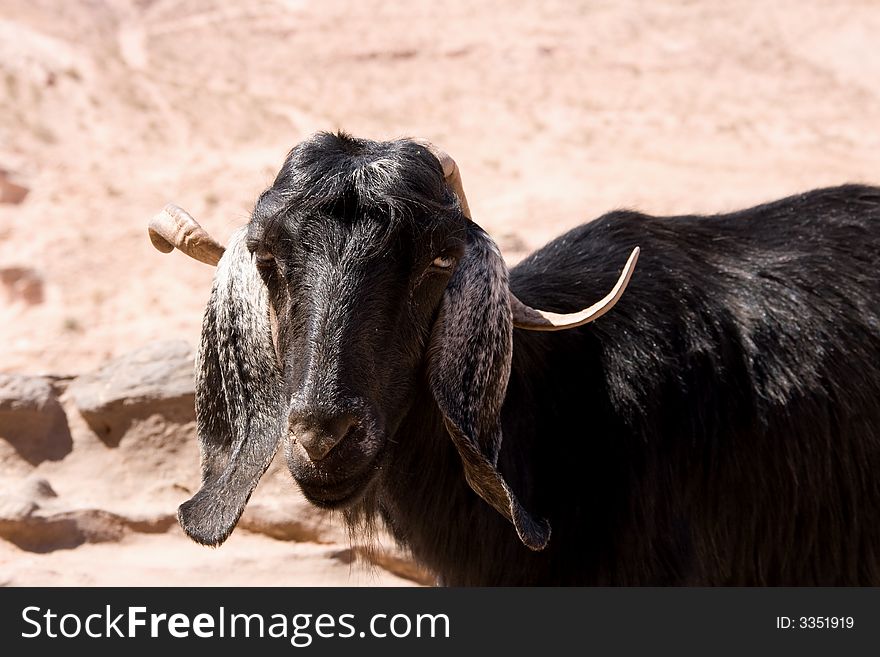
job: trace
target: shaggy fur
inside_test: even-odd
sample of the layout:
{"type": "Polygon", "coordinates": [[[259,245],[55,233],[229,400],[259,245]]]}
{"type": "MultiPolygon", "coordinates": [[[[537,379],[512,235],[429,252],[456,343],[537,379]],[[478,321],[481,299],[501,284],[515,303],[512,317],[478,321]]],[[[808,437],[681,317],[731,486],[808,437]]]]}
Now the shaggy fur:
{"type": "Polygon", "coordinates": [[[554,535],[546,551],[532,554],[515,543],[501,520],[481,508],[456,476],[456,457],[429,412],[415,414],[409,430],[422,437],[417,449],[398,456],[398,472],[410,472],[431,453],[432,477],[394,478],[379,505],[402,539],[449,584],[503,584],[880,585],[880,246],[880,189],[847,186],[811,192],[733,214],[709,217],[651,217],[631,212],[613,212],[558,238],[511,270],[511,288],[525,303],[567,313],[589,304],[611,287],[630,249],[639,244],[643,254],[629,288],[613,311],[582,329],[552,334],[515,331],[513,367],[503,411],[501,470],[535,514],[549,518],[554,535]]]}
{"type": "MultiPolygon", "coordinates": [[[[267,444],[284,440],[291,471],[309,500],[343,510],[352,526],[382,521],[416,558],[448,585],[880,585],[880,226],[880,189],[854,185],[817,190],[739,212],[714,216],[651,217],[633,212],[611,212],[552,241],[509,272],[509,288],[528,305],[567,313],[592,304],[612,287],[633,246],[643,253],[628,289],[613,310],[590,325],[553,334],[512,330],[512,350],[503,348],[509,315],[497,309],[506,271],[466,276],[483,232],[462,217],[434,159],[409,141],[378,143],[325,133],[297,147],[257,206],[247,237],[279,321],[283,384],[260,383],[252,376],[267,365],[222,365],[213,340],[225,330],[217,306],[232,303],[215,289],[206,319],[198,394],[200,439],[228,457],[227,470],[252,473],[262,468],[267,444]],[[219,440],[212,434],[243,422],[260,399],[264,408],[282,408],[291,419],[355,416],[358,421],[323,460],[309,461],[289,433],[219,440]],[[452,254],[458,263],[452,272],[431,268],[438,254],[452,254]],[[246,402],[227,391],[243,391],[242,372],[257,389],[246,402]]],[[[259,316],[248,358],[270,358],[264,317],[259,316]]],[[[273,431],[263,412],[252,431],[273,431]]],[[[224,356],[239,362],[236,350],[225,347],[224,356]]]]}

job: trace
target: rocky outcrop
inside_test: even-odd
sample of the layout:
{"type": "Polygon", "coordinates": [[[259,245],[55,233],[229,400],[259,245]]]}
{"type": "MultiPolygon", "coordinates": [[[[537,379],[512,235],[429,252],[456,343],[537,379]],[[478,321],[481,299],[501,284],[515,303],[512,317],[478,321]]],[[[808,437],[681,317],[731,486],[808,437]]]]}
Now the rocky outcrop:
{"type": "MultiPolygon", "coordinates": [[[[181,533],[176,520],[176,508],[199,488],[200,466],[195,424],[193,351],[185,342],[158,342],[109,361],[96,370],[71,380],[0,374],[0,538],[28,553],[47,555],[84,546],[118,542],[152,534],[181,533]]],[[[298,544],[290,555],[322,546],[333,569],[356,561],[378,577],[426,584],[432,580],[380,532],[370,538],[366,547],[350,537],[340,518],[307,502],[295,486],[281,453],[260,481],[236,529],[236,534],[298,544]]]]}
{"type": "Polygon", "coordinates": [[[44,301],[45,294],[43,277],[38,271],[30,267],[16,266],[0,267],[0,286],[4,290],[7,300],[11,302],[22,302],[29,306],[37,305],[44,301]]]}
{"type": "Polygon", "coordinates": [[[109,362],[93,372],[76,378],[68,390],[78,410],[98,437],[111,446],[116,446],[133,421],[158,414],[168,421],[182,423],[194,421],[194,397],[193,350],[183,340],[153,343],[109,362]]]}
{"type": "Polygon", "coordinates": [[[198,479],[198,452],[195,439],[193,365],[193,351],[184,341],[152,343],[71,381],[19,375],[0,375],[0,537],[27,551],[41,553],[76,547],[81,544],[117,541],[129,531],[152,533],[166,531],[176,524],[175,509],[198,479]]]}
{"type": "Polygon", "coordinates": [[[46,460],[58,461],[71,452],[72,442],[64,409],[60,404],[50,380],[46,377],[0,374],[0,468],[6,472],[24,472],[46,460]]]}
{"type": "Polygon", "coordinates": [[[84,543],[112,542],[120,540],[127,530],[159,532],[167,530],[173,522],[173,517],[158,518],[151,522],[135,521],[102,509],[75,509],[67,508],[46,479],[39,477],[30,477],[0,489],[0,537],[27,551],[41,553],[61,549],[72,549],[84,543]]]}
{"type": "Polygon", "coordinates": [[[0,168],[0,203],[7,204],[19,204],[23,202],[27,196],[30,190],[10,172],[4,169],[0,168]]]}

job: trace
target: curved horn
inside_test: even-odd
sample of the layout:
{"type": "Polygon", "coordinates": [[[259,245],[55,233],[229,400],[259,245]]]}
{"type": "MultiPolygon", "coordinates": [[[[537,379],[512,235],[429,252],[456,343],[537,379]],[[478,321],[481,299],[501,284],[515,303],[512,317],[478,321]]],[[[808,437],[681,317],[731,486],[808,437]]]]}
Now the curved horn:
{"type": "Polygon", "coordinates": [[[210,265],[216,266],[223,254],[225,249],[199,225],[195,219],[179,206],[169,203],[151,221],[148,228],[149,236],[154,247],[164,253],[170,253],[175,247],[193,258],[210,265]]]}
{"type": "MultiPolygon", "coordinates": [[[[617,282],[608,295],[596,303],[576,313],[562,314],[534,309],[520,301],[511,291],[508,295],[513,316],[513,325],[518,328],[540,331],[558,331],[577,327],[595,320],[610,310],[621,297],[631,277],[640,252],[639,248],[635,246],[617,282]]],[[[428,140],[415,138],[414,142],[422,146],[435,156],[440,163],[447,183],[459,200],[463,214],[470,219],[471,215],[462,184],[460,171],[454,159],[446,152],[428,140]]]]}
{"type": "Polygon", "coordinates": [[[414,142],[426,148],[440,162],[446,182],[458,198],[460,203],[461,209],[464,216],[470,219],[471,215],[466,197],[463,188],[461,178],[460,171],[454,159],[447,153],[428,140],[420,139],[416,139],[414,142]]]}
{"type": "Polygon", "coordinates": [[[523,304],[511,291],[509,296],[514,326],[523,329],[541,331],[555,331],[574,328],[590,322],[600,317],[611,309],[621,297],[631,277],[640,252],[639,248],[635,247],[625,265],[617,282],[610,292],[601,300],[585,309],[578,312],[567,314],[554,313],[535,309],[523,304]]]}

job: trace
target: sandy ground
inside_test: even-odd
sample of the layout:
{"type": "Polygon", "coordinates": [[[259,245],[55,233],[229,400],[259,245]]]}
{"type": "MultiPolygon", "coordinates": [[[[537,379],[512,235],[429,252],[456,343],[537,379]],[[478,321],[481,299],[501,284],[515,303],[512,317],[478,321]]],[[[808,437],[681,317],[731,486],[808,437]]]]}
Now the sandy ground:
{"type": "MultiPolygon", "coordinates": [[[[342,129],[369,138],[427,136],[453,154],[461,168],[474,218],[497,238],[511,263],[559,232],[613,209],[627,206],[655,213],[721,212],[815,187],[853,181],[880,182],[880,6],[872,0],[795,0],[726,2],[663,1],[419,2],[277,0],[218,4],[199,0],[107,0],[96,2],[5,0],[0,4],[0,171],[30,193],[19,203],[0,203],[0,372],[76,374],[155,339],[182,338],[195,344],[212,271],[178,254],[164,256],[150,248],[145,222],[169,200],[186,207],[220,239],[245,222],[255,199],[273,177],[289,148],[314,131],[342,129]]],[[[219,551],[199,549],[173,532],[127,535],[122,541],[36,555],[0,542],[0,577],[12,584],[171,583],[270,583],[282,567],[292,583],[398,583],[388,574],[356,574],[331,548],[241,533],[219,551]]]]}
{"type": "Polygon", "coordinates": [[[262,586],[412,586],[412,581],[352,560],[350,552],[344,546],[274,540],[261,535],[238,531],[219,549],[208,549],[195,544],[178,531],[160,534],[132,534],[119,541],[84,545],[72,550],[60,550],[45,554],[17,550],[0,542],[0,585],[15,586],[262,586]]]}

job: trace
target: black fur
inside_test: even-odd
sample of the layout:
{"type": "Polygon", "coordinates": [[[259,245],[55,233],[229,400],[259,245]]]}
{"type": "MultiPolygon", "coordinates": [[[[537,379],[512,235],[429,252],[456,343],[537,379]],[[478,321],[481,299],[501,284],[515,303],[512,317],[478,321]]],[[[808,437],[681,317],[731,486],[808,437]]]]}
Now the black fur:
{"type": "Polygon", "coordinates": [[[450,584],[538,584],[841,585],[880,584],[880,241],[880,188],[848,186],[811,192],[733,214],[708,217],[651,217],[632,212],[612,212],[555,240],[511,270],[511,287],[525,303],[558,311],[578,310],[609,290],[633,245],[641,245],[642,255],[629,288],[613,311],[582,329],[550,334],[515,331],[513,367],[503,414],[502,472],[533,511],[550,519],[554,536],[545,552],[532,553],[515,544],[505,524],[479,506],[454,474],[458,465],[441,432],[429,432],[437,418],[413,417],[413,432],[432,435],[400,461],[400,470],[409,471],[431,451],[438,477],[395,480],[387,517],[408,544],[450,584]],[[437,482],[445,482],[443,496],[437,496],[437,482]]]}
{"type": "MultiPolygon", "coordinates": [[[[344,508],[352,526],[382,520],[415,557],[448,585],[880,585],[880,189],[853,185],[814,191],[735,213],[715,216],[652,217],[632,212],[613,212],[559,237],[510,271],[510,288],[523,302],[542,309],[569,313],[593,303],[611,288],[634,245],[643,251],[632,280],[617,307],[590,325],[554,334],[514,330],[510,374],[500,414],[501,439],[497,471],[533,518],[548,520],[553,534],[544,550],[526,548],[510,521],[465,481],[462,452],[449,437],[449,415],[429,378],[436,357],[431,328],[445,316],[444,293],[457,274],[432,269],[431,260],[443,252],[464,259],[473,237],[433,158],[409,141],[378,143],[325,133],[296,148],[275,183],[262,197],[249,230],[249,247],[265,261],[260,270],[281,323],[284,387],[291,417],[313,412],[354,414],[359,424],[322,460],[311,464],[288,435],[288,463],[308,498],[324,506],[344,508]]],[[[459,336],[439,349],[460,349],[462,363],[485,357],[481,341],[459,336]]],[[[495,448],[470,436],[490,463],[495,448]]],[[[451,370],[441,377],[452,390],[461,385],[451,370]]]]}

